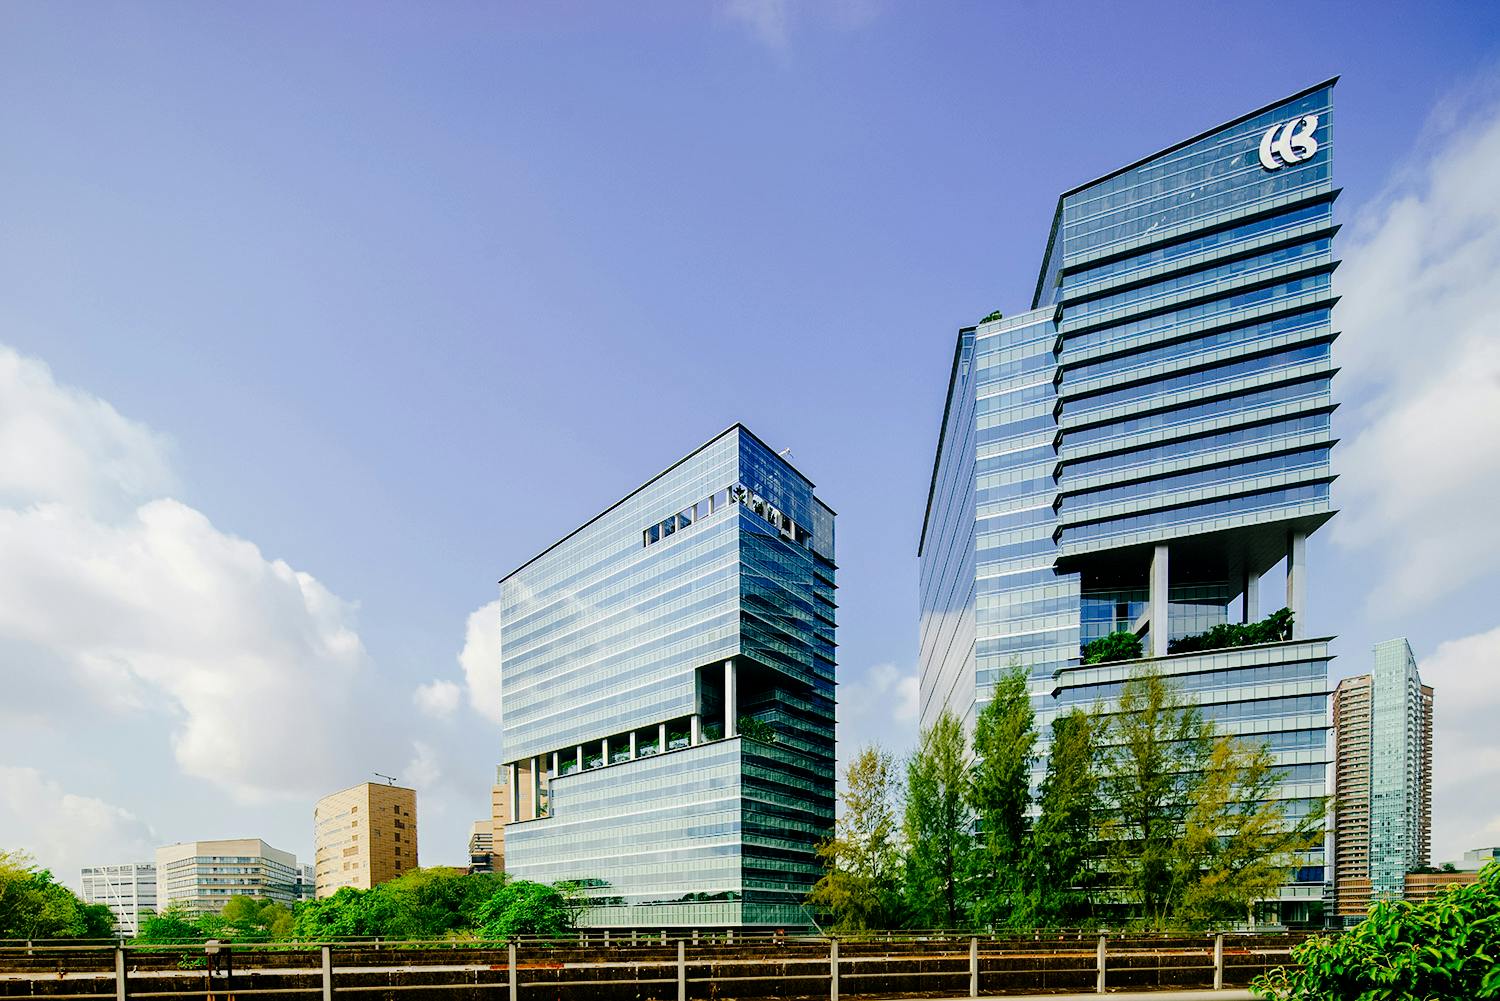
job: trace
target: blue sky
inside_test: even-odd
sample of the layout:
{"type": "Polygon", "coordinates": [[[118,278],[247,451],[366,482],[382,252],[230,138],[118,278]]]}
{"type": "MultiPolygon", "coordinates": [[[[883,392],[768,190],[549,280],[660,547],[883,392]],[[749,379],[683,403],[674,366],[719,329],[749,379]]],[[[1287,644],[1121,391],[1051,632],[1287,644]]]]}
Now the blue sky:
{"type": "Polygon", "coordinates": [[[924,4],[871,0],[739,0],[714,4],[6,4],[0,14],[0,606],[0,845],[25,847],[72,879],[79,864],[127,861],[166,841],[249,834],[309,856],[313,798],[382,770],[420,784],[424,863],[459,862],[469,822],[485,813],[499,733],[486,713],[487,607],[499,576],[736,419],[793,457],[839,514],[843,738],[909,744],[917,630],[915,548],[956,327],[1027,305],[1058,192],[1333,74],[1342,219],[1340,518],[1312,543],[1313,629],[1339,633],[1337,672],[1365,670],[1372,642],[1407,634],[1439,689],[1439,756],[1455,762],[1439,802],[1438,852],[1500,841],[1500,750],[1474,712],[1500,659],[1496,531],[1481,499],[1500,489],[1499,247],[1500,8],[1492,4],[924,4]]]}

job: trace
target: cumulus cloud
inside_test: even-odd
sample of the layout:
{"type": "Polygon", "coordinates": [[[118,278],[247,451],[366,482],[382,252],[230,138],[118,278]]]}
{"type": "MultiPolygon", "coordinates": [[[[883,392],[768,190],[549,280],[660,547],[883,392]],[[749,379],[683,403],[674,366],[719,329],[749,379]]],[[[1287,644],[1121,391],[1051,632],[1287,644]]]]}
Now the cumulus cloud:
{"type": "Polygon", "coordinates": [[[1344,297],[1336,317],[1345,335],[1340,394],[1348,401],[1341,425],[1360,429],[1338,451],[1340,517],[1334,521],[1334,538],[1345,547],[1377,549],[1387,562],[1384,584],[1371,599],[1376,611],[1431,602],[1492,568],[1500,557],[1500,532],[1494,531],[1492,504],[1500,488],[1500,314],[1500,118],[1500,103],[1492,100],[1478,110],[1446,108],[1421,145],[1432,152],[1401,173],[1397,183],[1358,220],[1339,279],[1344,297]]]}
{"type": "Polygon", "coordinates": [[[895,752],[904,752],[915,739],[919,702],[919,679],[915,669],[903,670],[890,663],[883,663],[870,668],[862,676],[842,679],[838,691],[838,743],[840,760],[848,760],[860,747],[876,742],[895,752]]]}
{"type": "Polygon", "coordinates": [[[438,679],[419,686],[413,693],[413,701],[420,712],[435,719],[450,718],[460,703],[462,692],[460,686],[451,681],[438,679]]]}
{"type": "Polygon", "coordinates": [[[354,625],[354,609],[308,574],[263,554],[253,543],[218,530],[203,513],[168,497],[150,495],[172,483],[160,438],[95,397],[56,383],[46,365],[0,348],[0,564],[0,641],[7,651],[31,651],[36,657],[8,656],[0,664],[0,683],[22,690],[42,662],[72,673],[72,688],[110,692],[103,700],[119,709],[165,711],[174,757],[184,773],[210,780],[244,801],[326,792],[352,770],[364,771],[361,749],[369,732],[368,706],[355,707],[368,660],[354,625]],[[310,725],[303,707],[317,704],[317,725],[310,725]]]}
{"type": "Polygon", "coordinates": [[[484,718],[498,724],[501,718],[500,640],[500,600],[496,599],[471,613],[467,620],[464,646],[457,658],[465,676],[469,703],[484,718]]]}
{"type": "Polygon", "coordinates": [[[81,869],[85,865],[119,864],[149,859],[157,839],[149,826],[128,811],[95,798],[68,792],[34,768],[0,766],[0,831],[5,832],[5,847],[29,852],[59,880],[78,889],[81,869]],[[112,854],[107,858],[98,855],[105,845],[112,854]]]}
{"type": "Polygon", "coordinates": [[[1500,715],[1500,697],[1493,680],[1500,675],[1500,626],[1486,632],[1443,643],[1418,665],[1423,681],[1434,687],[1434,859],[1440,862],[1459,859],[1466,850],[1500,844],[1500,803],[1494,795],[1500,785],[1500,747],[1494,736],[1495,719],[1500,715]]]}
{"type": "Polygon", "coordinates": [[[78,390],[58,385],[45,365],[0,344],[0,506],[15,507],[58,501],[90,513],[119,514],[128,511],[136,502],[168,493],[173,485],[167,440],[140,423],[122,417],[109,403],[78,390]]]}

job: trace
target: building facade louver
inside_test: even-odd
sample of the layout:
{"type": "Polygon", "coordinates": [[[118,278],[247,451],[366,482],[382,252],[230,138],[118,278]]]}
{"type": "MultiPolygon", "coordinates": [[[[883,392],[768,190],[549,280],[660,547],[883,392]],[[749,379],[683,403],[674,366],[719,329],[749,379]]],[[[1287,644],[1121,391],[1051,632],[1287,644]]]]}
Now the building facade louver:
{"type": "MultiPolygon", "coordinates": [[[[921,608],[921,720],[924,728],[949,708],[971,727],[1000,675],[1018,665],[1027,671],[1044,739],[1051,719],[1075,706],[1113,705],[1121,686],[1145,661],[1084,664],[1083,647],[1114,631],[1139,635],[1146,659],[1195,701],[1220,730],[1267,740],[1285,771],[1279,791],[1293,814],[1310,809],[1328,791],[1330,639],[1308,629],[1306,537],[1331,517],[1333,285],[1333,84],[1330,80],[1069,191],[1059,201],[1030,310],[959,331],[919,549],[921,608]],[[1219,624],[1261,618],[1260,580],[1283,563],[1293,632],[1283,641],[1208,651],[1185,641],[1219,624]]],[[[1273,906],[1288,921],[1310,917],[1325,897],[1324,852],[1312,852],[1273,906]]]]}

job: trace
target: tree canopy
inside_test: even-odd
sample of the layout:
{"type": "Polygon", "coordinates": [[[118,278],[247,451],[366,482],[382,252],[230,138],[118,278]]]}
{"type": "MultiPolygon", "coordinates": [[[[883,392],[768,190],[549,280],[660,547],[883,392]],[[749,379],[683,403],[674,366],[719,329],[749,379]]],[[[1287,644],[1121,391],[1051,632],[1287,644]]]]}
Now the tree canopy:
{"type": "Polygon", "coordinates": [[[106,905],[85,903],[66,887],[56,882],[50,871],[37,866],[28,854],[0,849],[0,939],[104,938],[113,935],[115,922],[113,914],[106,905]]]}

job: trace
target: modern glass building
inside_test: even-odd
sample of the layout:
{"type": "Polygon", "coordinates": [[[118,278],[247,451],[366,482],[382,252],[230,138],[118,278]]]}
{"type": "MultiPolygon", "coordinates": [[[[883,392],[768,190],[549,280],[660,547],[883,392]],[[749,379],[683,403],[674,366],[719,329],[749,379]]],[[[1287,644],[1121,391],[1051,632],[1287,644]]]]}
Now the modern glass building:
{"type": "Polygon", "coordinates": [[[1407,894],[1407,875],[1415,868],[1430,866],[1433,688],[1422,684],[1411,648],[1403,637],[1375,645],[1373,673],[1342,679],[1334,694],[1334,720],[1336,745],[1334,843],[1336,914],[1351,921],[1363,918],[1371,900],[1400,899],[1407,894]]]}
{"type": "MultiPolygon", "coordinates": [[[[1107,709],[1142,661],[1084,664],[1081,651],[1091,640],[1125,629],[1142,637],[1145,655],[1225,731],[1268,741],[1285,768],[1281,792],[1294,812],[1308,809],[1327,792],[1329,638],[1312,633],[1305,618],[1307,536],[1331,517],[1333,276],[1332,88],[1330,80],[1170,147],[1061,195],[1029,311],[959,330],[921,540],[921,720],[928,727],[946,706],[971,724],[1001,674],[1017,664],[1028,672],[1043,734],[1057,713],[1099,702],[1107,709]],[[1295,632],[1286,642],[1179,653],[1178,642],[1221,623],[1260,618],[1260,578],[1284,561],[1295,632]]],[[[1281,917],[1301,920],[1324,895],[1323,853],[1315,851],[1282,896],[1281,917]]]]}
{"type": "Polygon", "coordinates": [[[816,498],[810,481],[742,426],[735,424],[501,580],[502,733],[510,821],[504,826],[505,870],[514,876],[545,882],[580,880],[594,903],[582,916],[584,925],[624,927],[803,926],[810,922],[801,901],[821,873],[813,848],[832,831],[834,811],[834,512],[816,498]]]}

